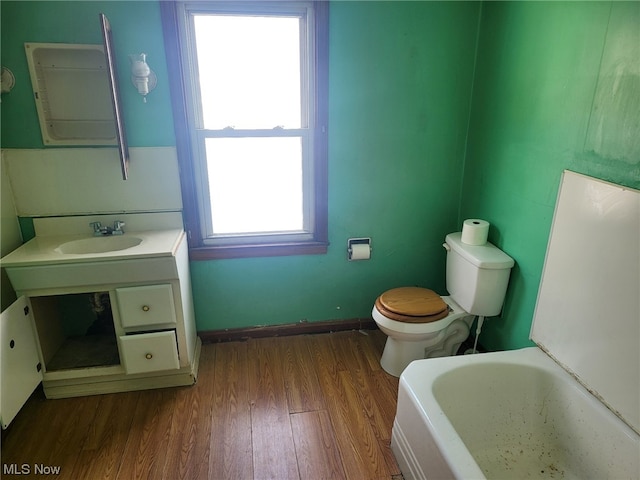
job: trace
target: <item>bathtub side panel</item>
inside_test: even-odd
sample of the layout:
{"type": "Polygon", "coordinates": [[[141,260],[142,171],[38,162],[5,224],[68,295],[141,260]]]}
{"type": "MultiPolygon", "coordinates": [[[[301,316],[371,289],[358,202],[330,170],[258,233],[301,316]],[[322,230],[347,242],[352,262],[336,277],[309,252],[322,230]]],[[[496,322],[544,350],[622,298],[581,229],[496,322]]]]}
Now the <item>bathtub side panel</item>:
{"type": "Polygon", "coordinates": [[[443,480],[456,478],[440,451],[427,426],[427,422],[421,410],[405,385],[401,380],[398,394],[397,411],[392,433],[391,447],[405,480],[443,479],[443,480]]]}

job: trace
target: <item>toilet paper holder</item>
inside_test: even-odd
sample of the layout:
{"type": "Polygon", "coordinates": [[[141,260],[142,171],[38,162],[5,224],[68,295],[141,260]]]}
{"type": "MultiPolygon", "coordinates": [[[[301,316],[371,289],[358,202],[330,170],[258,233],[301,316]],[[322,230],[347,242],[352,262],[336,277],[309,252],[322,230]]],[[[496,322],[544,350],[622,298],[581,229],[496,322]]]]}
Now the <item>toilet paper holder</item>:
{"type": "Polygon", "coordinates": [[[359,238],[349,238],[347,244],[347,250],[348,260],[351,261],[362,260],[370,258],[371,244],[371,238],[367,237],[361,237],[359,238]],[[369,255],[365,258],[354,258],[354,250],[359,250],[362,248],[359,246],[367,246],[369,255]]]}

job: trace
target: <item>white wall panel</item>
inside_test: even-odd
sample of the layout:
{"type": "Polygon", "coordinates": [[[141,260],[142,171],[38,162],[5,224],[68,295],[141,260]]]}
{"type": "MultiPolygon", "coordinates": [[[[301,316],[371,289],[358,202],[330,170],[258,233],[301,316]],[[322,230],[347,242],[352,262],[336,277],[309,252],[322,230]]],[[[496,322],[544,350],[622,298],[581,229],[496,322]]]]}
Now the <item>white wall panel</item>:
{"type": "Polygon", "coordinates": [[[532,339],[573,374],[637,431],[640,431],[640,191],[622,187],[571,172],[565,172],[556,207],[532,329],[532,339]]]}
{"type": "Polygon", "coordinates": [[[46,216],[122,212],[140,212],[173,211],[182,209],[177,155],[174,147],[130,147],[130,174],[128,180],[122,181],[117,149],[111,148],[60,148],[38,149],[7,149],[3,151],[4,165],[13,193],[18,216],[46,216]]]}

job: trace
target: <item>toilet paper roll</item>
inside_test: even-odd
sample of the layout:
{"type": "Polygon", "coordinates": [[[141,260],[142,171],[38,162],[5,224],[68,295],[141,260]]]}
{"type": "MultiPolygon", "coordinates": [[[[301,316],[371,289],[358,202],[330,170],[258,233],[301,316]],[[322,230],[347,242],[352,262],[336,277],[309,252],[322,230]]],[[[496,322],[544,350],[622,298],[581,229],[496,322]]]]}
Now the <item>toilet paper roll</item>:
{"type": "Polygon", "coordinates": [[[468,219],[463,222],[463,225],[461,239],[462,242],[469,245],[482,245],[486,244],[488,236],[489,226],[490,224],[486,221],[478,219],[468,219]]]}
{"type": "Polygon", "coordinates": [[[370,245],[366,244],[353,244],[351,247],[351,255],[350,260],[365,260],[369,259],[371,254],[370,245]]]}

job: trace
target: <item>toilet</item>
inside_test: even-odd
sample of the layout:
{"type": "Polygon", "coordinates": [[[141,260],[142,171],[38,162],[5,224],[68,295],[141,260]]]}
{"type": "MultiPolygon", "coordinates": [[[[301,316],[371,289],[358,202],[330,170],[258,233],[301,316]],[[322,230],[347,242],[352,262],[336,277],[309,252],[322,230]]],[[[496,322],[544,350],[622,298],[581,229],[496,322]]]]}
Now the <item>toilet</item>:
{"type": "Polygon", "coordinates": [[[499,314],[503,304],[511,269],[514,265],[514,260],[492,244],[470,245],[461,241],[461,232],[447,234],[443,246],[447,252],[446,267],[446,286],[449,296],[441,296],[429,289],[418,287],[403,287],[386,290],[376,300],[371,314],[378,327],[388,336],[380,363],[383,369],[390,374],[399,377],[402,372],[413,360],[454,355],[469,335],[470,328],[475,316],[482,318],[499,314]]]}

